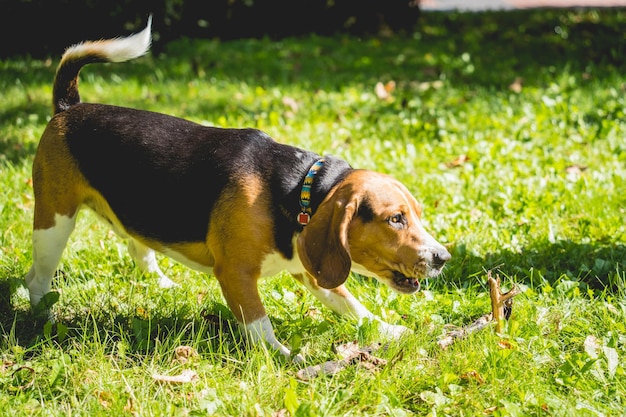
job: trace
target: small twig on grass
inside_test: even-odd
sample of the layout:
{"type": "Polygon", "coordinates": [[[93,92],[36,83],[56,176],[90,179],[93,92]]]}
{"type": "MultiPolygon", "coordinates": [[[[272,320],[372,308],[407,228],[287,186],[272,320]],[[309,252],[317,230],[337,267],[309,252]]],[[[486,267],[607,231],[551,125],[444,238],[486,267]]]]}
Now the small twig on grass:
{"type": "Polygon", "coordinates": [[[496,332],[501,333],[504,321],[508,319],[511,315],[513,302],[512,298],[520,293],[519,287],[515,286],[509,291],[505,293],[501,293],[501,283],[500,278],[497,274],[495,279],[491,276],[491,271],[488,271],[488,281],[490,292],[493,319],[496,323],[496,332]]]}
{"type": "Polygon", "coordinates": [[[486,327],[491,323],[492,319],[492,312],[481,317],[469,325],[454,330],[448,331],[445,337],[438,341],[440,348],[444,349],[453,344],[457,339],[461,339],[472,333],[479,331],[486,327]]]}
{"type": "Polygon", "coordinates": [[[296,375],[298,379],[305,381],[310,380],[320,375],[333,375],[350,365],[359,364],[370,370],[374,370],[387,364],[386,360],[377,357],[371,354],[380,348],[381,344],[376,344],[361,348],[359,347],[357,342],[353,342],[337,346],[335,350],[343,359],[325,362],[317,365],[313,365],[298,371],[296,375]]]}
{"type": "Polygon", "coordinates": [[[513,302],[512,298],[520,293],[520,289],[516,286],[506,293],[501,293],[501,284],[499,276],[494,279],[490,271],[488,271],[488,276],[487,281],[489,285],[489,290],[491,302],[492,312],[482,316],[472,323],[466,326],[448,332],[445,337],[438,342],[439,346],[444,349],[453,344],[456,339],[464,338],[469,334],[476,332],[485,328],[492,322],[496,322],[496,332],[501,333],[504,321],[508,319],[511,315],[513,302]]]}

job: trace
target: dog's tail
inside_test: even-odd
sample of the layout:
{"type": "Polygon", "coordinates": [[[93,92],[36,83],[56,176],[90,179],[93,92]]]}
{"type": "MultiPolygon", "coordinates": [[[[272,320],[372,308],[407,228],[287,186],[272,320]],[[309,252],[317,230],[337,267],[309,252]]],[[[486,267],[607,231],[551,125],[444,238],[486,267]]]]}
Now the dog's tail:
{"type": "Polygon", "coordinates": [[[141,56],[149,50],[151,42],[151,30],[152,16],[150,16],[145,29],[138,33],[126,37],[95,41],[88,41],[71,46],[64,52],[56,72],[53,89],[53,102],[55,114],[65,111],[74,105],[80,103],[80,97],[78,89],[78,76],[82,67],[90,63],[107,62],[123,62],[141,56]]]}

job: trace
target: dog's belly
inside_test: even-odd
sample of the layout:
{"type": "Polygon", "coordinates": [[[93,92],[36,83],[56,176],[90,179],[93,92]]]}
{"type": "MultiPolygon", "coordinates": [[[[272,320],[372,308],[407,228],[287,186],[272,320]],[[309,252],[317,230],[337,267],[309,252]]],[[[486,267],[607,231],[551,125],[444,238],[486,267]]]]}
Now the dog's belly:
{"type": "MultiPolygon", "coordinates": [[[[204,244],[200,243],[191,243],[187,244],[171,245],[162,248],[160,245],[150,245],[156,250],[176,261],[192,269],[209,274],[213,273],[214,260],[204,244]]],[[[276,275],[284,271],[287,271],[292,274],[300,274],[306,272],[298,256],[296,250],[292,259],[287,259],[279,251],[275,251],[267,255],[260,266],[260,277],[268,277],[276,275]]]]}
{"type": "Polygon", "coordinates": [[[161,248],[157,248],[156,250],[178,262],[190,268],[204,273],[211,274],[213,273],[213,269],[214,261],[212,257],[208,252],[205,245],[201,243],[185,244],[161,248]]]}

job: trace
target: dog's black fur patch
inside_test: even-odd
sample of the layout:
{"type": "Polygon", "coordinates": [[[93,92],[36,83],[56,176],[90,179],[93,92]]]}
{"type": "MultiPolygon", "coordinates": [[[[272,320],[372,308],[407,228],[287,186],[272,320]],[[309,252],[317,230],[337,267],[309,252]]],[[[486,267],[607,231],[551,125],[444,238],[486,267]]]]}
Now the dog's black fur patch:
{"type": "MultiPolygon", "coordinates": [[[[166,243],[205,242],[212,210],[226,188],[235,186],[246,176],[253,175],[262,178],[262,183],[268,186],[272,201],[277,203],[273,212],[275,237],[278,249],[289,259],[293,256],[292,237],[302,227],[296,222],[302,183],[310,167],[320,156],[312,152],[276,142],[263,132],[255,129],[227,129],[203,126],[180,118],[152,112],[106,105],[81,103],[60,114],[65,118],[68,129],[66,136],[69,148],[84,175],[92,187],[101,193],[121,222],[130,232],[166,243]]],[[[312,189],[311,208],[315,210],[332,187],[343,178],[351,168],[345,161],[329,156],[316,177],[312,189]]]]}

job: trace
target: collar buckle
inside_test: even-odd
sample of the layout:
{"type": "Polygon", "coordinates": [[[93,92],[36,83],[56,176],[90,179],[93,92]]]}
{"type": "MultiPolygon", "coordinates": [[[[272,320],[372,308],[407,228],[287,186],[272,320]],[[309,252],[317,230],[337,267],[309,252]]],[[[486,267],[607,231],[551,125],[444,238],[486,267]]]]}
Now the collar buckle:
{"type": "Polygon", "coordinates": [[[311,217],[309,213],[305,212],[300,212],[297,216],[297,221],[300,225],[305,226],[309,223],[311,217]]]}

